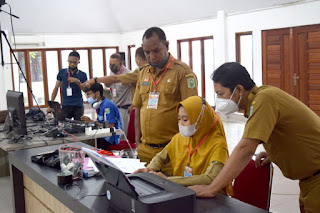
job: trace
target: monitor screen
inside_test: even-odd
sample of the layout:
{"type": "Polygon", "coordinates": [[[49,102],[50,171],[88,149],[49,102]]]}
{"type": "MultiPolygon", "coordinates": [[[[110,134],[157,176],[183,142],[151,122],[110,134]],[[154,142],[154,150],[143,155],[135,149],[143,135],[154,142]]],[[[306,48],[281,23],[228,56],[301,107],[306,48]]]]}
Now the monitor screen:
{"type": "Polygon", "coordinates": [[[7,101],[8,116],[8,120],[10,131],[14,131],[16,134],[21,135],[27,135],[26,120],[23,94],[22,92],[12,91],[8,90],[6,95],[7,101]]]}

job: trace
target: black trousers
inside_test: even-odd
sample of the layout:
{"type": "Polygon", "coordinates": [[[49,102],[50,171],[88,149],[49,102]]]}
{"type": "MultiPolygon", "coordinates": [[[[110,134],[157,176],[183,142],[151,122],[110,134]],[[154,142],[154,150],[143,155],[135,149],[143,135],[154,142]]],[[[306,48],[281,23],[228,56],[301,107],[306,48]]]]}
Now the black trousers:
{"type": "Polygon", "coordinates": [[[84,111],[84,107],[82,106],[62,106],[62,113],[61,120],[65,120],[65,118],[74,118],[74,120],[79,120],[79,122],[82,115],[83,117],[84,111]]]}

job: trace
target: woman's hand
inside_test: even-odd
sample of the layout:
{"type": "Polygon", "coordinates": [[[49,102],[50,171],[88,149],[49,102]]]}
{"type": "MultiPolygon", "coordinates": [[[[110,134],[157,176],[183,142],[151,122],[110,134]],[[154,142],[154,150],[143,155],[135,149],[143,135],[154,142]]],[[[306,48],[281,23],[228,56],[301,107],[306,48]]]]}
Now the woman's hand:
{"type": "Polygon", "coordinates": [[[134,174],[139,173],[144,173],[142,172],[147,173],[153,171],[152,169],[148,168],[143,168],[139,169],[132,173],[134,174]]]}
{"type": "Polygon", "coordinates": [[[150,171],[149,173],[152,173],[160,177],[167,179],[167,176],[165,175],[161,172],[150,171]]]}

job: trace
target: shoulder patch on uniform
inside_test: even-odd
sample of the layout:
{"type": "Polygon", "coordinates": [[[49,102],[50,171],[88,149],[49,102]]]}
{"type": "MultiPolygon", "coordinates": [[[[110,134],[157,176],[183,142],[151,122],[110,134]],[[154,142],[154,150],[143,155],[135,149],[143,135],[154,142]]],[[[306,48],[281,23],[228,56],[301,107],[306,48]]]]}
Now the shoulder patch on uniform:
{"type": "Polygon", "coordinates": [[[195,75],[191,73],[188,74],[186,74],[185,77],[193,77],[195,75]]]}
{"type": "Polygon", "coordinates": [[[110,108],[105,108],[104,110],[106,114],[109,114],[110,112],[110,108]]]}
{"type": "Polygon", "coordinates": [[[249,114],[248,118],[250,118],[253,112],[253,104],[250,108],[249,114]]]}
{"type": "Polygon", "coordinates": [[[190,79],[187,79],[188,88],[194,88],[195,86],[195,82],[193,78],[188,78],[190,79]]]}

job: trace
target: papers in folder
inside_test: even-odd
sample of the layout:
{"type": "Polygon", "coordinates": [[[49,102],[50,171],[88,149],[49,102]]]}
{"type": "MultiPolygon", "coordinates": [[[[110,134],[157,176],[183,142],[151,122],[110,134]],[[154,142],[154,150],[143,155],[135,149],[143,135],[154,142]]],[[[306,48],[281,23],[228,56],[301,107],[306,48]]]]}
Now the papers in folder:
{"type": "Polygon", "coordinates": [[[143,168],[145,168],[145,162],[140,162],[140,160],[139,159],[123,158],[111,158],[105,157],[99,154],[92,150],[82,147],[82,150],[86,152],[96,156],[102,159],[102,161],[106,161],[109,164],[125,173],[132,173],[138,169],[143,168]]]}

